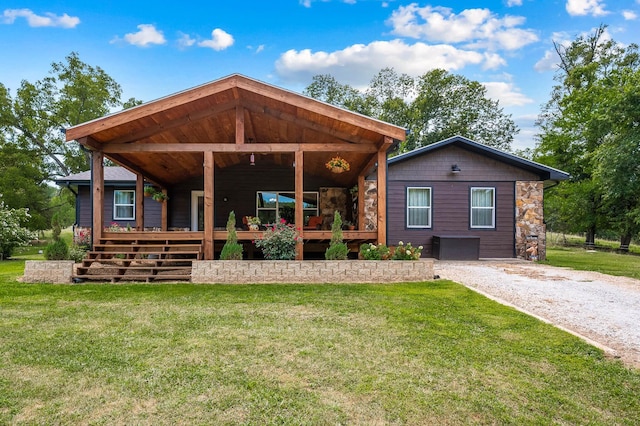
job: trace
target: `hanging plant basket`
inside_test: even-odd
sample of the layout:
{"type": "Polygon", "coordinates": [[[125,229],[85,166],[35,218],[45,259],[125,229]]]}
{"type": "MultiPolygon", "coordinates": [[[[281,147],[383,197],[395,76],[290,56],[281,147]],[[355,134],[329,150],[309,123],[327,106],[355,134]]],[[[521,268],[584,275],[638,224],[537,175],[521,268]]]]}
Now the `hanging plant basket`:
{"type": "Polygon", "coordinates": [[[152,186],[145,186],[143,192],[144,196],[147,197],[152,197],[156,191],[152,186]]]}
{"type": "Polygon", "coordinates": [[[326,167],[334,173],[342,173],[350,170],[350,165],[347,160],[339,156],[334,157],[325,164],[326,167]]]}

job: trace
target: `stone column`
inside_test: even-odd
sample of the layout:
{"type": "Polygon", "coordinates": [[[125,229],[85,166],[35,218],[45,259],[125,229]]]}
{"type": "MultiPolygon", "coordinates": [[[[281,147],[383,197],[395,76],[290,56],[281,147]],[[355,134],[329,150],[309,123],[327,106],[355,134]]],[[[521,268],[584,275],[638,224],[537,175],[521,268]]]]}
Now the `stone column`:
{"type": "Polygon", "coordinates": [[[377,229],[377,182],[373,180],[364,180],[364,225],[363,229],[367,231],[373,231],[377,229]]]}
{"type": "Polygon", "coordinates": [[[516,206],[515,213],[515,244],[516,254],[518,258],[528,259],[527,250],[528,242],[530,245],[533,236],[537,236],[537,250],[538,260],[544,260],[546,257],[546,228],[544,223],[543,206],[543,182],[539,181],[517,181],[515,187],[516,206]]]}

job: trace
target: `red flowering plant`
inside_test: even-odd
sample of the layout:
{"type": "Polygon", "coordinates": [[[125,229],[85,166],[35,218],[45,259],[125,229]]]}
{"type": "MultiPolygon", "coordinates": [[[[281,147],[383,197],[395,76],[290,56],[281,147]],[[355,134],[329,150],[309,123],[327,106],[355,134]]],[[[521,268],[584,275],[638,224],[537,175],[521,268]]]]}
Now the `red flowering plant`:
{"type": "Polygon", "coordinates": [[[287,224],[286,219],[280,219],[280,222],[268,227],[263,233],[262,238],[255,240],[255,245],[262,250],[265,259],[274,260],[290,260],[295,259],[296,251],[296,244],[302,241],[302,240],[293,224],[287,224]]]}
{"type": "Polygon", "coordinates": [[[91,228],[76,227],[74,230],[73,244],[79,247],[87,250],[91,248],[91,228]]]}

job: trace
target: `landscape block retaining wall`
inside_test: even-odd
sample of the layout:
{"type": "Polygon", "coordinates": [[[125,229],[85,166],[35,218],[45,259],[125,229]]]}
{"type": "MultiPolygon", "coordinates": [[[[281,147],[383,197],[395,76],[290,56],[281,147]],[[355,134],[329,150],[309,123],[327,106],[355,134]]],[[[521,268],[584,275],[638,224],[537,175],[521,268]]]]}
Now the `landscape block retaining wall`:
{"type": "Polygon", "coordinates": [[[376,283],[409,282],[432,280],[434,276],[433,269],[433,260],[427,259],[422,259],[417,261],[391,261],[353,260],[335,261],[319,260],[293,261],[261,260],[257,261],[245,260],[235,261],[229,260],[225,261],[215,260],[194,261],[192,269],[192,283],[221,283],[228,284],[267,283],[376,283]]]}
{"type": "Polygon", "coordinates": [[[27,260],[25,263],[24,275],[22,281],[29,283],[54,283],[58,284],[63,283],[71,283],[73,273],[74,261],[39,261],[27,260]]]}

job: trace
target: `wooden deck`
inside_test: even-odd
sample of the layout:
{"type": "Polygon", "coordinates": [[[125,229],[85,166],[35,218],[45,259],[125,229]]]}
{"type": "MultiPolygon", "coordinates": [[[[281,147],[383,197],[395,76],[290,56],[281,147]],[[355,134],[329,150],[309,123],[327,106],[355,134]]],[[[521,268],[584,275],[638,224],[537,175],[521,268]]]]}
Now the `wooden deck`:
{"type": "MultiPolygon", "coordinates": [[[[76,269],[74,279],[118,282],[119,281],[152,281],[169,280],[189,281],[191,277],[192,261],[204,259],[203,245],[204,233],[187,231],[150,232],[132,231],[130,232],[104,232],[102,237],[76,269]]],[[[304,231],[303,236],[305,251],[323,252],[331,238],[331,231],[314,231],[304,231]]],[[[375,241],[377,236],[376,231],[343,231],[344,240],[352,252],[357,252],[361,243],[375,241]]],[[[237,231],[238,242],[244,243],[248,258],[254,258],[257,249],[251,243],[262,236],[262,231],[237,231]]],[[[227,231],[214,231],[214,241],[218,253],[227,239],[227,231]]]]}

